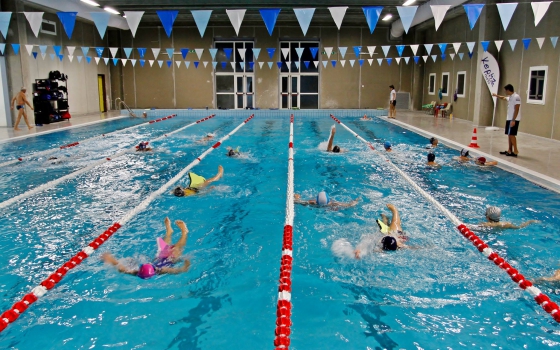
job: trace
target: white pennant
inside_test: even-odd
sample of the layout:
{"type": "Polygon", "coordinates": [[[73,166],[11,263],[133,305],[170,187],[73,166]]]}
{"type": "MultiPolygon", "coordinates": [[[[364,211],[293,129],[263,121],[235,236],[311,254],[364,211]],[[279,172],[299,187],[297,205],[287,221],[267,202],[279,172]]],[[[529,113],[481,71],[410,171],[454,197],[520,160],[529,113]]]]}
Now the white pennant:
{"type": "Polygon", "coordinates": [[[242,21],[243,21],[246,10],[244,9],[240,9],[238,10],[226,10],[226,12],[229,18],[231,23],[235,30],[237,36],[239,35],[239,31],[242,21]]]}
{"type": "Polygon", "coordinates": [[[345,15],[346,11],[349,8],[346,6],[342,7],[330,7],[328,8],[334,21],[337,26],[338,30],[340,30],[341,24],[345,15]]]}
{"type": "Polygon", "coordinates": [[[265,62],[260,61],[262,62],[258,62],[259,64],[259,68],[262,69],[262,67],[264,63],[265,62]]]}
{"type": "Polygon", "coordinates": [[[161,49],[159,48],[152,48],[152,50],[154,58],[158,58],[157,57],[159,54],[161,49]]]}
{"type": "Polygon", "coordinates": [[[436,32],[444,19],[446,13],[450,7],[452,5],[430,5],[434,17],[436,32]]]}
{"type": "Polygon", "coordinates": [[[162,68],[163,64],[163,60],[159,60],[157,61],[160,68],[162,68]]]}
{"type": "Polygon", "coordinates": [[[242,61],[244,61],[245,56],[246,52],[246,49],[244,49],[238,48],[238,52],[240,56],[242,61]]]}
{"type": "Polygon", "coordinates": [[[410,45],[411,50],[413,51],[413,55],[416,56],[417,54],[417,50],[418,52],[419,45],[410,45]]]}
{"type": "Polygon", "coordinates": [[[101,57],[94,57],[95,60],[97,65],[99,64],[100,58],[101,57]]]}
{"type": "Polygon", "coordinates": [[[503,40],[496,40],[494,41],[497,48],[498,52],[500,52],[503,42],[503,40]]]}
{"type": "Polygon", "coordinates": [[[382,64],[383,59],[377,59],[379,66],[383,65],[382,64]]]}
{"type": "Polygon", "coordinates": [[[452,53],[450,55],[452,61],[454,59],[455,55],[456,54],[452,53]]]}
{"type": "Polygon", "coordinates": [[[432,47],[433,49],[433,44],[424,44],[425,47],[428,55],[432,54],[431,53],[432,47]]]}
{"type": "Polygon", "coordinates": [[[271,61],[267,62],[267,64],[269,67],[269,69],[272,69],[273,62],[269,62],[271,61]]]}
{"type": "Polygon", "coordinates": [[[409,62],[410,57],[404,57],[405,63],[408,64],[409,62]]]}
{"type": "Polygon", "coordinates": [[[401,57],[399,57],[395,58],[395,59],[397,63],[398,66],[400,63],[401,57]]]}
{"type": "Polygon", "coordinates": [[[315,68],[318,68],[319,61],[313,61],[315,68]]]}
{"type": "Polygon", "coordinates": [[[175,62],[177,66],[177,68],[180,68],[182,62],[180,61],[175,61],[175,62]]]}
{"type": "Polygon", "coordinates": [[[75,50],[75,46],[67,46],[67,48],[69,55],[73,55],[75,50]]]}
{"type": "Polygon", "coordinates": [[[431,59],[432,58],[434,62],[436,62],[437,56],[438,55],[431,55],[431,59]]]}
{"type": "Polygon", "coordinates": [[[468,42],[466,43],[468,48],[469,52],[470,53],[472,54],[475,44],[475,42],[468,42]]]}
{"type": "Polygon", "coordinates": [[[496,4],[496,5],[498,9],[501,20],[504,30],[504,31],[508,29],[507,28],[510,22],[514,12],[517,6],[517,3],[499,3],[501,4],[496,4]]]}
{"type": "Polygon", "coordinates": [[[456,54],[457,54],[460,48],[461,44],[462,43],[453,43],[453,46],[456,54]]]}
{"type": "Polygon", "coordinates": [[[109,65],[109,58],[103,58],[105,65],[109,65]]]}
{"type": "Polygon", "coordinates": [[[389,49],[390,49],[390,46],[382,46],[382,49],[384,53],[385,57],[387,57],[389,49]]]}
{"type": "Polygon", "coordinates": [[[327,57],[328,59],[331,55],[333,48],[331,47],[324,47],[325,52],[326,52],[327,57]]]}
{"type": "Polygon", "coordinates": [[[347,52],[347,47],[339,47],[339,52],[343,59],[345,58],[346,50],[347,52]]]}
{"type": "Polygon", "coordinates": [[[68,57],[71,63],[72,61],[73,63],[73,57],[74,56],[70,55],[68,57]]]}
{"type": "Polygon", "coordinates": [[[200,48],[201,49],[195,49],[195,52],[199,60],[201,59],[201,55],[203,54],[204,49],[200,48]]]}
{"type": "Polygon", "coordinates": [[[233,70],[235,71],[235,62],[230,62],[230,64],[233,70]]]}
{"type": "Polygon", "coordinates": [[[154,60],[148,60],[148,61],[150,65],[150,67],[152,67],[154,62],[154,60]]]}
{"type": "Polygon", "coordinates": [[[372,65],[373,61],[373,59],[367,59],[368,62],[370,66],[372,65]]]}
{"type": "Polygon", "coordinates": [[[353,60],[349,60],[351,67],[354,67],[355,61],[356,60],[351,59],[353,60]]]}
{"type": "Polygon", "coordinates": [[[132,33],[132,35],[134,38],[140,21],[144,13],[144,11],[123,11],[127,21],[129,27],[132,33]]]}
{"type": "Polygon", "coordinates": [[[545,2],[532,2],[531,4],[533,11],[535,19],[535,26],[537,26],[542,19],[546,13],[552,1],[549,1],[545,2]]]}
{"type": "Polygon", "coordinates": [[[424,55],[426,56],[422,56],[423,59],[425,63],[426,63],[429,57],[430,56],[424,55]]]}
{"type": "Polygon", "coordinates": [[[45,59],[46,55],[46,53],[41,53],[41,56],[43,60],[45,59]]]}
{"type": "Polygon", "coordinates": [[[516,46],[517,40],[517,39],[512,39],[508,40],[508,41],[512,50],[513,52],[515,47],[516,46]]]}
{"type": "Polygon", "coordinates": [[[371,57],[372,57],[375,51],[376,46],[367,46],[368,52],[370,56],[371,57]]]}
{"type": "Polygon", "coordinates": [[[190,61],[185,61],[185,65],[187,69],[190,67],[190,61]]]}
{"type": "Polygon", "coordinates": [[[132,66],[134,67],[137,61],[136,59],[130,59],[132,66]]]}
{"type": "Polygon", "coordinates": [[[327,68],[328,61],[322,61],[323,67],[326,68],[327,68]]]}
{"type": "Polygon", "coordinates": [[[345,66],[346,60],[340,60],[340,62],[343,68],[345,66]]]}
{"type": "Polygon", "coordinates": [[[111,47],[109,48],[112,58],[116,58],[115,57],[118,51],[118,47],[111,47]]]}
{"type": "Polygon", "coordinates": [[[288,57],[290,49],[288,48],[282,48],[281,51],[283,56],[285,60],[288,60],[288,57]]]}
{"type": "Polygon", "coordinates": [[[29,55],[31,55],[33,50],[34,45],[25,45],[25,47],[29,55]]]}
{"type": "Polygon", "coordinates": [[[42,20],[44,12],[24,12],[24,13],[26,17],[35,36],[38,37],[42,23],[42,20]]]}
{"type": "Polygon", "coordinates": [[[201,62],[203,63],[204,68],[206,68],[208,64],[208,62],[206,61],[201,62]]]}
{"type": "Polygon", "coordinates": [[[536,38],[537,41],[539,46],[539,49],[542,49],[542,46],[545,40],[545,38],[543,37],[539,38],[536,38]]]}
{"type": "Polygon", "coordinates": [[[123,65],[123,67],[126,66],[127,59],[121,59],[121,61],[123,65]]]}

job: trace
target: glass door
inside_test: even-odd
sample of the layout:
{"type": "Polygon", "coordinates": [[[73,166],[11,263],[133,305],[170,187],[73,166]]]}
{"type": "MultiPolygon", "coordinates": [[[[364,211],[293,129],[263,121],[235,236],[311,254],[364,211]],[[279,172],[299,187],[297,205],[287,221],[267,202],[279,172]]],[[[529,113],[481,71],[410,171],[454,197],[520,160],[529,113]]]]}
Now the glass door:
{"type": "Polygon", "coordinates": [[[253,103],[254,99],[253,82],[253,74],[249,75],[236,75],[236,88],[235,86],[236,95],[235,108],[238,109],[254,108],[253,103]]]}
{"type": "Polygon", "coordinates": [[[281,109],[300,109],[300,91],[299,80],[300,80],[298,75],[282,74],[281,77],[281,109]]]}
{"type": "Polygon", "coordinates": [[[213,46],[218,50],[216,56],[216,61],[221,63],[216,68],[215,80],[216,102],[216,107],[223,109],[242,109],[255,107],[254,72],[253,42],[239,41],[216,41],[213,46]]]}
{"type": "Polygon", "coordinates": [[[280,109],[318,109],[319,103],[319,63],[317,55],[319,43],[315,42],[284,41],[280,43],[280,52],[282,63],[280,78],[280,109]]]}

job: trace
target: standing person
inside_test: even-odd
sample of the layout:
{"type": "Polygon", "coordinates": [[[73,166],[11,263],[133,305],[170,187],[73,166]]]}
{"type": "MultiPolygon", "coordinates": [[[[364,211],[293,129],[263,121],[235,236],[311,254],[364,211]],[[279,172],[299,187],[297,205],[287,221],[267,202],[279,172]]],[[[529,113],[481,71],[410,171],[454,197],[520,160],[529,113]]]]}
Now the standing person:
{"type": "Polygon", "coordinates": [[[509,146],[507,151],[500,152],[500,154],[503,154],[507,156],[517,157],[518,151],[516,137],[521,117],[520,109],[521,101],[520,95],[514,92],[514,88],[511,84],[507,84],[504,88],[506,92],[506,96],[501,96],[494,93],[491,95],[507,101],[508,101],[507,114],[507,119],[505,129],[505,134],[508,135],[508,144],[509,146]]]}
{"type": "Polygon", "coordinates": [[[22,115],[23,115],[25,123],[27,124],[28,129],[32,129],[34,127],[29,124],[27,116],[25,109],[25,103],[33,110],[35,109],[31,106],[26,97],[26,88],[22,87],[20,90],[12,100],[11,103],[11,109],[15,108],[14,107],[14,102],[16,102],[16,109],[18,110],[18,114],[14,128],[15,131],[19,130],[18,125],[21,119],[22,115]]]}
{"type": "Polygon", "coordinates": [[[390,90],[390,99],[389,114],[389,118],[395,119],[396,117],[396,91],[393,85],[391,85],[389,86],[390,90]]]}

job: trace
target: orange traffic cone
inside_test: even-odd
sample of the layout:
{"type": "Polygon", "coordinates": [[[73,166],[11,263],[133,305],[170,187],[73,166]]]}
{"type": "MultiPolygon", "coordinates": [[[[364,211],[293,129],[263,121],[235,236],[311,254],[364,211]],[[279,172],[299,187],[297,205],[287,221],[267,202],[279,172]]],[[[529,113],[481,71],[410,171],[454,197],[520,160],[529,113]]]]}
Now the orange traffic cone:
{"type": "Polygon", "coordinates": [[[470,142],[469,147],[474,148],[479,148],[479,145],[477,143],[477,130],[478,129],[474,128],[472,136],[471,143],[470,142]]]}

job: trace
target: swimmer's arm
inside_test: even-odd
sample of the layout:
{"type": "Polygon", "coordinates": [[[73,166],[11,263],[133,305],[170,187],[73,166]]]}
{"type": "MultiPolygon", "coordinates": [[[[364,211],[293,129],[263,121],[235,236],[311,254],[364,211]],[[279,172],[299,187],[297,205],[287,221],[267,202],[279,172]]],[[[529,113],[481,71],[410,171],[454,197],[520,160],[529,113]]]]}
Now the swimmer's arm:
{"type": "Polygon", "coordinates": [[[331,131],[328,142],[327,151],[328,152],[332,152],[333,147],[334,135],[336,131],[337,130],[333,127],[331,130],[331,131]]]}
{"type": "Polygon", "coordinates": [[[25,95],[23,97],[24,102],[33,110],[33,107],[32,106],[27,99],[25,95]]]}
{"type": "Polygon", "coordinates": [[[109,253],[104,253],[101,258],[105,263],[115,266],[116,268],[119,272],[133,275],[137,275],[139,270],[135,269],[129,269],[123,265],[115,258],[109,253]]]}
{"type": "Polygon", "coordinates": [[[356,205],[357,205],[361,198],[356,198],[356,199],[348,203],[347,203],[332,201],[329,203],[333,206],[341,207],[345,208],[352,207],[356,205]]]}
{"type": "Polygon", "coordinates": [[[178,268],[164,267],[160,269],[159,273],[162,274],[177,274],[185,272],[190,268],[190,262],[189,260],[185,260],[184,264],[180,267],[178,268]]]}
{"type": "Polygon", "coordinates": [[[12,99],[11,104],[11,109],[15,108],[14,107],[15,102],[17,98],[17,96],[16,96],[12,99]]]}
{"type": "Polygon", "coordinates": [[[294,203],[296,204],[307,205],[314,205],[316,204],[316,200],[310,199],[312,200],[308,200],[294,199],[294,203]]]}
{"type": "Polygon", "coordinates": [[[540,223],[540,221],[538,220],[530,220],[528,221],[527,221],[519,225],[519,228],[523,228],[533,223],[540,223]]]}

